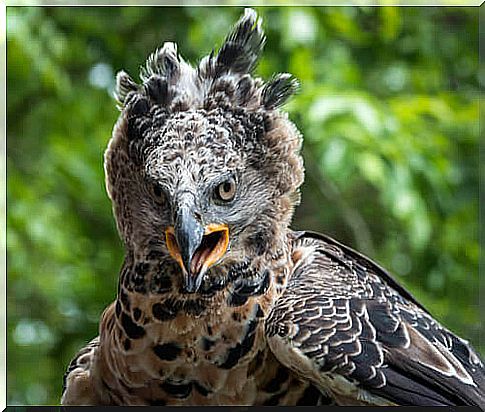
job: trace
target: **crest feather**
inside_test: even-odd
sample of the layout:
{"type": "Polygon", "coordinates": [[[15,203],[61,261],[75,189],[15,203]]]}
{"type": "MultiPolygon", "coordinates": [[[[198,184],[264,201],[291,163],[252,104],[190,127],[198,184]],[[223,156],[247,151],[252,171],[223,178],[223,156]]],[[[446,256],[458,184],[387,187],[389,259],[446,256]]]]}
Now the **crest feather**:
{"type": "Polygon", "coordinates": [[[140,72],[140,78],[145,83],[153,75],[158,75],[169,79],[175,76],[179,73],[181,64],[183,60],[178,53],[176,43],[170,42],[165,42],[161,49],[158,49],[149,56],[144,67],[141,67],[140,72]]]}
{"type": "Polygon", "coordinates": [[[135,92],[138,90],[138,86],[130,76],[126,72],[122,70],[117,73],[116,78],[115,97],[120,107],[124,107],[123,106],[126,100],[127,95],[131,92],[135,92]]]}
{"type": "Polygon", "coordinates": [[[132,94],[144,99],[149,108],[156,105],[170,112],[176,112],[199,108],[210,109],[220,107],[243,107],[253,110],[259,109],[274,110],[283,104],[298,89],[298,82],[292,75],[284,73],[276,75],[266,84],[260,79],[252,76],[252,72],[255,68],[265,43],[266,38],[261,26],[261,20],[253,9],[246,8],[243,14],[226,37],[217,54],[213,51],[202,59],[195,69],[179,55],[176,44],[172,42],[165,42],[162,47],[151,53],[140,70],[141,85],[136,84],[131,77],[123,71],[117,74],[116,96],[122,108],[132,106],[132,94]]]}
{"type": "Polygon", "coordinates": [[[273,109],[283,105],[290,96],[296,93],[299,87],[299,83],[298,80],[288,73],[281,73],[276,75],[263,87],[262,94],[262,104],[267,109],[273,109]]]}
{"type": "Polygon", "coordinates": [[[217,55],[214,58],[214,52],[203,60],[199,66],[199,71],[203,77],[218,77],[223,74],[229,72],[241,74],[250,73],[255,67],[259,58],[265,43],[266,38],[261,26],[261,20],[253,9],[246,8],[243,15],[235,25],[233,29],[226,38],[217,55]]]}

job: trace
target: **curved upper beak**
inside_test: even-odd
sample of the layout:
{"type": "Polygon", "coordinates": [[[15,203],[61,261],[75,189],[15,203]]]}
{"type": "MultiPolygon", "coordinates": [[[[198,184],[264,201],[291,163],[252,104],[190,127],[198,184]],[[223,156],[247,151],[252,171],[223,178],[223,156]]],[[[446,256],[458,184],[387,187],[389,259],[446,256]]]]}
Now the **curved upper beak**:
{"type": "Polygon", "coordinates": [[[167,228],[165,232],[167,248],[170,254],[179,264],[184,274],[184,286],[186,291],[190,293],[197,292],[201,284],[204,275],[210,267],[216,263],[222,258],[226,251],[229,243],[229,231],[227,225],[219,224],[210,224],[204,227],[200,224],[188,208],[182,208],[178,214],[175,221],[175,225],[167,228]]]}

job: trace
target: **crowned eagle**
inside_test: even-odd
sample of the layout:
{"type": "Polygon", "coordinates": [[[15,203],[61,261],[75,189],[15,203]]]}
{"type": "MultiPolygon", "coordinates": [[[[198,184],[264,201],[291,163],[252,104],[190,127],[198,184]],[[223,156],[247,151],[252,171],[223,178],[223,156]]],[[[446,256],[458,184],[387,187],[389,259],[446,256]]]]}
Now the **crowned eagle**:
{"type": "Polygon", "coordinates": [[[174,43],[166,43],[148,58],[137,84],[125,71],[117,74],[116,95],[121,112],[105,154],[106,185],[125,253],[115,301],[101,315],[99,335],[76,355],[65,374],[62,405],[471,405],[485,406],[485,369],[475,349],[443,326],[379,264],[326,235],[289,229],[304,175],[300,133],[280,107],[297,90],[298,83],[290,74],[278,74],[266,82],[252,75],[266,39],[255,11],[247,9],[217,52],[210,53],[195,68],[181,58],[174,43]]]}

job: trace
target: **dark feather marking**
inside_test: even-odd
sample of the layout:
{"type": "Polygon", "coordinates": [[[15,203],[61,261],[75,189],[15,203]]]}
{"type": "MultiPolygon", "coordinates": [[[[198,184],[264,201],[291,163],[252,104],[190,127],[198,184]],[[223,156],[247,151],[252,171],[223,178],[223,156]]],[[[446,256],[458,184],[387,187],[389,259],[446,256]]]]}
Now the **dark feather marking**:
{"type": "Polygon", "coordinates": [[[249,279],[245,279],[238,284],[235,288],[235,293],[244,296],[258,296],[264,293],[267,289],[269,285],[269,271],[265,270],[262,277],[255,282],[253,282],[249,279]]]}
{"type": "MultiPolygon", "coordinates": [[[[466,364],[470,362],[470,348],[465,345],[462,341],[453,336],[451,336],[452,346],[452,353],[464,364],[466,364]]],[[[485,381],[485,375],[481,378],[485,381]]]]}
{"type": "Polygon", "coordinates": [[[166,344],[158,345],[154,346],[153,349],[154,353],[162,360],[167,361],[172,361],[176,359],[180,354],[182,349],[181,348],[178,344],[174,343],[164,343],[166,344]]]}
{"type": "Polygon", "coordinates": [[[166,79],[161,77],[157,75],[152,75],[144,85],[146,92],[155,103],[162,106],[166,106],[168,102],[169,98],[168,93],[168,84],[166,79]]]}
{"type": "Polygon", "coordinates": [[[202,341],[202,347],[204,351],[208,351],[215,343],[216,342],[205,337],[203,337],[201,343],[202,341]]]}
{"type": "Polygon", "coordinates": [[[192,390],[192,382],[191,382],[184,384],[179,384],[171,383],[167,381],[164,382],[164,383],[159,386],[168,394],[174,396],[172,397],[181,398],[187,398],[190,394],[192,390]]]}
{"type": "Polygon", "coordinates": [[[163,303],[165,304],[160,303],[156,303],[152,306],[152,310],[153,316],[157,319],[161,321],[166,321],[174,319],[177,315],[180,309],[180,303],[176,301],[169,300],[163,303]]]}
{"type": "MultiPolygon", "coordinates": [[[[130,141],[135,141],[139,139],[141,139],[142,135],[141,135],[138,122],[136,122],[136,118],[128,119],[127,136],[130,141]]],[[[135,157],[132,152],[133,151],[132,146],[130,146],[131,151],[130,152],[131,157],[135,157]]]]}
{"type": "Polygon", "coordinates": [[[365,303],[369,317],[369,320],[376,330],[377,336],[377,340],[389,347],[403,347],[407,342],[408,338],[403,323],[391,312],[390,305],[368,300],[365,303]]]}
{"type": "Polygon", "coordinates": [[[274,109],[284,104],[287,99],[296,92],[299,86],[298,81],[291,75],[287,73],[281,73],[272,78],[264,87],[262,93],[262,102],[266,109],[274,109]]]}
{"type": "Polygon", "coordinates": [[[263,311],[262,310],[260,305],[259,304],[255,304],[257,305],[256,316],[255,314],[256,318],[263,318],[265,316],[263,311]]]}
{"type": "Polygon", "coordinates": [[[133,313],[134,320],[137,321],[141,318],[142,312],[139,308],[134,308],[133,313]]]}
{"type": "Polygon", "coordinates": [[[165,293],[171,290],[172,286],[172,282],[170,277],[159,273],[156,273],[152,278],[151,291],[154,293],[160,294],[165,293]]]}
{"type": "Polygon", "coordinates": [[[385,345],[388,348],[396,348],[403,347],[407,341],[408,337],[405,331],[405,325],[401,322],[398,327],[395,331],[391,332],[384,333],[378,329],[377,332],[377,339],[380,343],[385,345]]]}
{"type": "Polygon", "coordinates": [[[229,297],[228,302],[229,306],[240,306],[244,304],[250,296],[259,296],[265,293],[269,287],[270,279],[270,272],[266,269],[263,273],[261,277],[255,281],[253,279],[243,278],[237,282],[234,290],[229,297]]]}
{"type": "Polygon", "coordinates": [[[310,384],[305,390],[301,397],[297,401],[296,405],[301,406],[313,406],[318,405],[318,402],[322,396],[321,392],[313,385],[310,384]]]}
{"type": "Polygon", "coordinates": [[[244,279],[244,281],[239,282],[234,289],[234,293],[243,296],[254,296],[258,294],[259,295],[260,284],[260,280],[258,278],[258,281],[254,283],[252,282],[248,279],[244,279]]]}
{"type": "Polygon", "coordinates": [[[144,328],[135,324],[131,318],[126,313],[122,313],[121,318],[121,323],[124,330],[127,336],[132,339],[137,339],[142,338],[145,334],[146,333],[144,328]]]}
{"type": "Polygon", "coordinates": [[[369,379],[373,373],[372,374],[371,366],[376,366],[379,362],[379,351],[376,343],[365,341],[361,341],[362,351],[357,355],[352,357],[352,361],[356,364],[356,368],[350,376],[355,379],[362,381],[369,379]]]}
{"type": "Polygon", "coordinates": [[[289,372],[287,368],[283,367],[279,367],[277,371],[276,376],[267,384],[263,387],[263,391],[270,393],[274,393],[280,390],[282,384],[287,381],[288,377],[289,377],[289,372]]]}
{"type": "Polygon", "coordinates": [[[149,111],[150,107],[148,100],[144,97],[140,95],[136,95],[130,102],[129,107],[128,105],[127,111],[129,115],[134,117],[138,117],[145,114],[149,111]]]}
{"type": "Polygon", "coordinates": [[[150,268],[150,265],[146,262],[140,262],[136,264],[134,269],[135,273],[139,274],[141,276],[145,276],[148,272],[150,268]]]}
{"type": "Polygon", "coordinates": [[[141,67],[140,74],[141,79],[145,82],[148,80],[151,75],[157,75],[165,77],[170,80],[172,78],[178,75],[180,70],[180,58],[177,52],[177,48],[175,44],[166,41],[161,49],[157,50],[150,55],[147,60],[144,67],[141,67]]]}
{"type": "Polygon", "coordinates": [[[130,278],[130,285],[136,292],[141,293],[146,293],[145,278],[149,271],[150,265],[146,262],[140,262],[135,265],[133,272],[132,271],[130,278]]]}
{"type": "Polygon", "coordinates": [[[118,317],[119,318],[121,314],[121,305],[119,300],[117,300],[115,306],[115,311],[116,317],[118,317]]]}
{"type": "Polygon", "coordinates": [[[255,331],[258,321],[253,320],[249,323],[247,332],[241,343],[238,343],[233,347],[229,349],[225,362],[218,367],[225,369],[230,369],[236,365],[240,359],[248,353],[251,349],[254,343],[255,339],[255,331]]]}
{"type": "Polygon", "coordinates": [[[229,306],[237,307],[235,306],[241,306],[247,302],[248,298],[248,296],[242,296],[234,293],[230,295],[227,303],[228,303],[229,306]]]}
{"type": "Polygon", "coordinates": [[[228,273],[227,277],[229,282],[233,282],[239,279],[254,277],[258,275],[250,265],[249,261],[242,261],[231,266],[228,273]]]}

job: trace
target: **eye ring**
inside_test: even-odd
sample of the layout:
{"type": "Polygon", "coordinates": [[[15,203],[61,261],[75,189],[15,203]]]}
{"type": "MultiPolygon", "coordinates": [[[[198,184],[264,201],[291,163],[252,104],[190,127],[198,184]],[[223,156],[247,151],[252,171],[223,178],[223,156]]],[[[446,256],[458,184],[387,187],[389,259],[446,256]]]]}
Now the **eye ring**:
{"type": "Polygon", "coordinates": [[[236,182],[233,176],[218,185],[215,190],[215,197],[218,201],[225,202],[229,202],[233,200],[235,196],[236,192],[236,182]]]}

